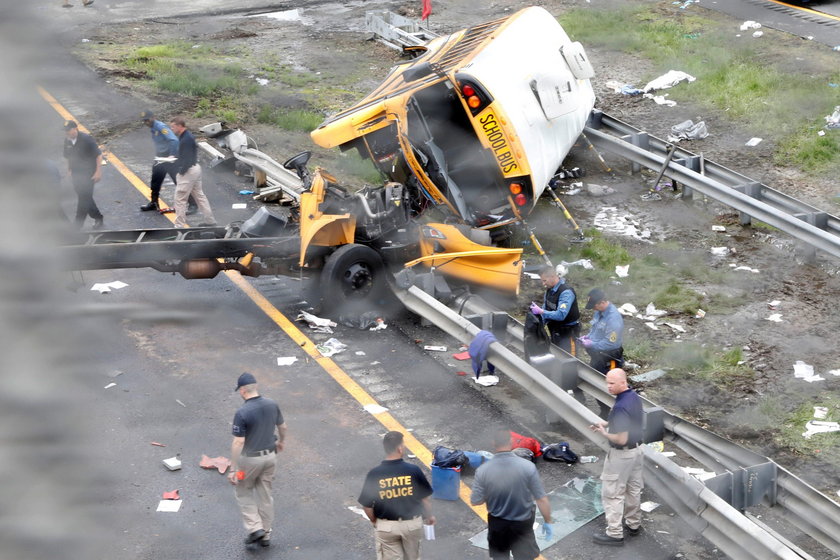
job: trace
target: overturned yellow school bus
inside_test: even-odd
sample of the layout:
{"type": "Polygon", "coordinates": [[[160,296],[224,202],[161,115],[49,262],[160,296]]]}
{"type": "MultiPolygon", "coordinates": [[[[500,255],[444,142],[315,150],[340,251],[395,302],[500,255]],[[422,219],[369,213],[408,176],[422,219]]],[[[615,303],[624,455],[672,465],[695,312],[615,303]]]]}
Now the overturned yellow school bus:
{"type": "Polygon", "coordinates": [[[513,222],[522,214],[530,211],[582,131],[595,102],[591,84],[592,68],[580,43],[571,41],[556,19],[543,8],[531,7],[506,17],[431,40],[420,57],[394,67],[382,84],[356,105],[327,119],[311,134],[316,145],[356,150],[391,180],[403,184],[409,190],[413,213],[419,214],[431,206],[443,206],[470,227],[488,229],[513,222]]]}

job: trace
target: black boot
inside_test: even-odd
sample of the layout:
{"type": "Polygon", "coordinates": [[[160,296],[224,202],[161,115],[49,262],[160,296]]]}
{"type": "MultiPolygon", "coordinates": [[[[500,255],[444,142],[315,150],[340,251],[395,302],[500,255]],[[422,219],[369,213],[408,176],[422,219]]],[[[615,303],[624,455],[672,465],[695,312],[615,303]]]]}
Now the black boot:
{"type": "Polygon", "coordinates": [[[158,204],[158,196],[152,194],[150,202],[144,205],[140,206],[140,211],[150,211],[159,209],[158,204]]]}

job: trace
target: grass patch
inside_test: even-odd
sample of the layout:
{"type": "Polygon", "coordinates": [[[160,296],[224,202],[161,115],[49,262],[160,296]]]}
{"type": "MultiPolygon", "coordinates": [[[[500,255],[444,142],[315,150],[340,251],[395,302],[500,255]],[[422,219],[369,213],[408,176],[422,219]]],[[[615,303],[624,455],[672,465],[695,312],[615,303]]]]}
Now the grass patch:
{"type": "Polygon", "coordinates": [[[840,82],[840,72],[791,74],[787,68],[774,65],[774,60],[789,61],[795,54],[783,44],[769,46],[764,42],[762,52],[754,52],[747,40],[741,48],[732,47],[731,29],[715,31],[715,22],[696,14],[668,7],[653,8],[645,6],[606,10],[578,9],[567,12],[560,21],[570,36],[586,44],[642,56],[654,62],[654,76],[640,76],[636,87],[643,87],[645,81],[672,68],[678,68],[696,77],[697,81],[667,90],[674,100],[690,99],[725,112],[732,118],[748,123],[758,131],[777,140],[774,158],[779,165],[797,165],[807,172],[826,173],[840,171],[840,138],[836,135],[817,136],[815,129],[822,128],[821,117],[832,112],[837,99],[827,84],[840,82]]]}
{"type": "Polygon", "coordinates": [[[727,350],[717,350],[695,343],[688,342],[671,344],[660,351],[657,364],[658,367],[669,368],[669,374],[675,377],[688,377],[712,382],[726,389],[750,389],[755,379],[755,372],[749,367],[742,363],[743,357],[740,347],[727,350]]]}
{"type": "Polygon", "coordinates": [[[295,131],[310,132],[319,126],[324,118],[322,114],[314,111],[299,109],[286,110],[264,105],[258,110],[257,117],[257,121],[264,124],[273,124],[284,130],[295,131]]]}
{"type": "Polygon", "coordinates": [[[802,405],[787,415],[781,424],[777,439],[780,445],[796,453],[806,455],[818,455],[824,460],[834,462],[840,458],[840,432],[814,434],[809,440],[803,437],[807,422],[814,419],[814,406],[824,406],[829,410],[825,421],[840,421],[840,398],[833,395],[825,395],[820,398],[802,405]]]}
{"type": "Polygon", "coordinates": [[[580,253],[581,258],[589,259],[598,267],[608,270],[613,270],[615,266],[630,264],[633,260],[627,250],[617,244],[611,242],[604,238],[599,230],[595,229],[588,229],[585,233],[586,237],[590,237],[591,241],[582,246],[580,253]]]}
{"type": "Polygon", "coordinates": [[[698,308],[702,307],[703,296],[695,291],[682,285],[675,280],[673,280],[654,294],[653,301],[654,305],[659,309],[670,311],[674,311],[689,314],[694,314],[698,308]]]}

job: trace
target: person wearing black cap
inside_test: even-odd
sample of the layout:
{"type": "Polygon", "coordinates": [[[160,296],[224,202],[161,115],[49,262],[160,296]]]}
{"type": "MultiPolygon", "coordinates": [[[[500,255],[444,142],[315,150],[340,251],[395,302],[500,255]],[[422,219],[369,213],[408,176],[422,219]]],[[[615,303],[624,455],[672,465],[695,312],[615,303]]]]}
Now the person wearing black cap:
{"type": "Polygon", "coordinates": [[[94,219],[93,229],[101,229],[104,224],[104,218],[93,198],[94,185],[101,180],[102,153],[93,137],[88,134],[79,132],[77,123],[71,120],[64,123],[65,137],[63,154],[68,164],[68,170],[72,183],[77,194],[77,206],[75,220],[77,227],[82,228],[87,215],[94,219]]]}
{"type": "Polygon", "coordinates": [[[589,292],[585,309],[595,309],[592,325],[589,333],[579,339],[590,355],[590,366],[594,369],[605,374],[611,369],[623,366],[623,318],[614,305],[607,300],[603,290],[596,288],[589,292]]]}
{"type": "Polygon", "coordinates": [[[274,516],[272,485],[275,474],[277,453],[283,450],[287,429],[282,413],[274,400],[258,395],[256,378],[246,371],[238,378],[236,390],[245,402],[237,411],[234,417],[232,430],[233,438],[231,450],[231,468],[228,478],[235,487],[235,496],[241,511],[246,532],[245,544],[250,547],[258,544],[269,547],[274,516]]]}
{"type": "MultiPolygon", "coordinates": [[[[179,141],[174,132],[162,122],[156,119],[152,111],[145,110],[141,112],[141,118],[145,125],[149,127],[155,149],[155,160],[153,164],[150,183],[151,197],[150,202],[140,207],[141,211],[159,210],[159,196],[162,184],[167,174],[176,185],[177,183],[176,175],[178,171],[175,159],[178,155],[179,141]]],[[[195,213],[197,206],[192,196],[190,196],[187,215],[195,213]]]]}

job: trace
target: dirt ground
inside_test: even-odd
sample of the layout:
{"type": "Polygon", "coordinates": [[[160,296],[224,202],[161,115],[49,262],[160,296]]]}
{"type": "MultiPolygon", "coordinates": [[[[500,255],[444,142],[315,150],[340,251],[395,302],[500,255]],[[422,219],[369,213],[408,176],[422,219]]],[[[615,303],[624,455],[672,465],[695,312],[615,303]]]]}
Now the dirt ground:
{"type": "MultiPolygon", "coordinates": [[[[838,392],[840,378],[827,373],[840,367],[834,344],[840,314],[832,303],[840,296],[839,262],[822,257],[815,265],[801,261],[791,238],[765,229],[740,227],[732,211],[708,201],[685,202],[665,193],[661,201],[642,201],[640,195],[648,191],[645,177],[630,174],[629,164],[607,155],[613,174],[604,174],[591,152],[582,147],[571,155],[570,163],[587,169],[585,181],[611,186],[616,192],[603,198],[580,194],[563,199],[583,227],[592,227],[594,216],[606,206],[652,232],[649,241],[610,235],[636,258],[657,254],[668,264],[713,272],[708,277],[724,279],[719,283],[698,280],[691,288],[704,293],[729,296],[739,302],[724,313],[709,313],[703,320],[680,314],[670,317],[688,330],[679,339],[718,348],[744,347],[744,360],[756,373],[754,382],[724,389],[700,380],[662,378],[644,387],[649,397],[671,410],[771,457],[831,496],[837,496],[836,451],[795,453],[774,443],[773,436],[788,413],[809,402],[818,403],[838,392]],[[826,380],[809,384],[793,377],[793,364],[799,359],[811,364],[826,380]],[[710,247],[728,246],[732,252],[726,257],[712,257],[710,247]],[[759,272],[734,272],[731,265],[751,267],[759,272]],[[781,324],[766,320],[771,313],[782,313],[781,324]],[[726,233],[713,232],[712,224],[726,225],[726,233]],[[767,309],[772,300],[779,300],[778,311],[767,309]]],[[[364,26],[364,12],[374,6],[418,17],[420,2],[371,6],[363,2],[334,3],[294,2],[300,17],[287,21],[232,13],[223,17],[162,19],[91,25],[83,31],[90,43],[77,43],[75,49],[103,78],[161,114],[194,110],[194,100],[168,98],[141,87],[115,68],[119,46],[159,44],[182,39],[230,50],[256,70],[260,60],[270,60],[319,77],[313,87],[332,111],[344,107],[374,87],[399,58],[398,53],[368,39],[364,26]]],[[[598,76],[593,80],[599,109],[664,139],[671,126],[689,118],[706,120],[710,137],[687,144],[685,148],[831,212],[829,205],[838,192],[835,182],[807,179],[795,170],[772,166],[773,137],[752,148],[745,148],[745,141],[756,134],[747,126],[728,121],[724,112],[683,104],[667,109],[647,100],[616,95],[603,84],[610,80],[640,83],[652,70],[648,61],[587,48],[598,76]]],[[[440,34],[510,13],[531,3],[480,3],[456,0],[435,4],[430,27],[440,34]]],[[[261,149],[281,161],[300,150],[314,150],[313,164],[332,169],[341,156],[315,148],[306,134],[287,132],[254,123],[245,123],[249,135],[258,140],[261,149]]],[[[626,337],[655,344],[672,344],[677,335],[666,327],[654,332],[636,318],[628,318],[626,337]]],[[[307,105],[307,97],[293,87],[267,87],[260,101],[289,109],[307,105]]],[[[648,302],[642,293],[625,293],[617,283],[610,287],[616,306],[629,301],[642,310],[648,302]]],[[[564,10],[588,6],[576,0],[551,0],[537,3],[560,17],[564,10]]],[[[534,223],[539,233],[568,227],[558,217],[534,223]]],[[[525,281],[522,291],[527,300],[539,291],[538,283],[525,281]]],[[[561,258],[569,248],[560,244],[548,248],[553,256],[561,258]]],[[[710,13],[722,25],[738,25],[724,16],[710,13]]],[[[643,371],[658,367],[634,355],[643,371]]],[[[210,122],[218,119],[209,116],[195,120],[210,122]]],[[[666,9],[670,2],[651,2],[666,9]]],[[[591,287],[577,286],[579,294],[591,287]]],[[[778,41],[790,40],[778,34],[778,41]]]]}

